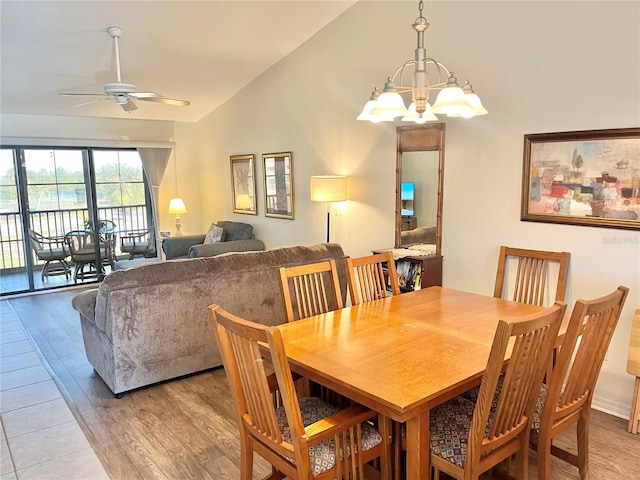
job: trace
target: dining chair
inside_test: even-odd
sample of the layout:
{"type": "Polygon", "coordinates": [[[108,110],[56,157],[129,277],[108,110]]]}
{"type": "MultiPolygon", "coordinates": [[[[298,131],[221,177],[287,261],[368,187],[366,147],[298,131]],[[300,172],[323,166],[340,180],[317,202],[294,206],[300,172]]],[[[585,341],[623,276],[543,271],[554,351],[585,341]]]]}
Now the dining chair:
{"type": "Polygon", "coordinates": [[[149,258],[155,256],[156,250],[155,226],[152,226],[144,230],[137,230],[121,232],[120,237],[121,243],[120,248],[120,252],[129,254],[129,260],[133,259],[137,256],[142,256],[145,258],[149,258]]]}
{"type": "MultiPolygon", "coordinates": [[[[337,267],[334,258],[329,260],[291,267],[283,267],[279,269],[282,296],[287,320],[289,322],[343,308],[344,304],[338,278],[337,267]]],[[[314,383],[303,377],[297,377],[297,382],[299,394],[308,396],[312,393],[336,404],[345,405],[349,403],[348,399],[331,390],[319,384],[314,383]]]]}
{"type": "Polygon", "coordinates": [[[30,246],[38,259],[45,262],[41,272],[41,278],[44,282],[44,277],[60,275],[65,275],[65,279],[68,279],[70,275],[70,267],[66,260],[70,254],[64,242],[64,237],[57,236],[51,237],[44,236],[35,230],[29,229],[30,246]]]}
{"type": "Polygon", "coordinates": [[[555,301],[565,301],[565,296],[570,258],[570,252],[556,252],[525,249],[501,246],[499,256],[493,296],[497,298],[506,298],[510,296],[511,300],[534,305],[543,306],[551,301],[545,302],[547,290],[553,286],[548,283],[553,283],[550,278],[550,263],[557,264],[558,275],[556,280],[555,301]],[[516,268],[515,273],[510,275],[509,268],[513,263],[516,268]],[[511,277],[513,284],[509,286],[511,277]]]}
{"type": "MultiPolygon", "coordinates": [[[[391,287],[391,295],[397,295],[401,293],[393,255],[391,251],[355,258],[350,258],[345,259],[348,286],[352,305],[356,305],[387,297],[387,284],[391,287]]],[[[393,449],[394,478],[399,479],[401,467],[400,462],[400,441],[394,441],[393,449]]],[[[397,422],[391,422],[395,439],[400,439],[401,424],[397,422]]]]}
{"type": "Polygon", "coordinates": [[[550,456],[553,455],[577,467],[581,480],[588,479],[588,451],[590,411],[595,385],[612,336],[628,293],[628,288],[621,286],[611,294],[592,300],[580,300],[576,302],[549,381],[543,385],[533,418],[531,438],[532,446],[537,450],[538,480],[551,480],[550,456]],[[553,445],[553,439],[560,433],[577,423],[577,455],[553,445]]]}
{"type": "Polygon", "coordinates": [[[384,298],[388,295],[388,289],[387,284],[389,284],[392,295],[396,295],[401,294],[392,251],[356,258],[347,258],[346,263],[347,279],[350,295],[352,305],[355,305],[379,299],[384,298]]]}
{"type": "Polygon", "coordinates": [[[324,261],[292,267],[283,267],[279,269],[281,284],[281,290],[287,321],[291,322],[302,318],[306,318],[326,312],[343,308],[343,302],[335,260],[331,259],[324,261]]]}
{"type": "Polygon", "coordinates": [[[478,479],[480,475],[515,454],[516,458],[516,478],[524,480],[528,479],[528,451],[531,423],[546,366],[556,340],[566,307],[563,302],[558,302],[542,311],[511,322],[500,320],[496,330],[486,367],[475,403],[459,396],[432,409],[430,417],[430,459],[435,471],[435,480],[443,472],[457,479],[478,479]],[[510,344],[512,345],[510,358],[505,373],[501,374],[510,344]]]}
{"type": "Polygon", "coordinates": [[[640,433],[640,309],[636,309],[633,321],[629,345],[627,364],[627,372],[631,375],[635,376],[635,382],[634,393],[632,399],[628,428],[628,432],[635,434],[640,433]]]}
{"type": "Polygon", "coordinates": [[[271,327],[244,320],[224,310],[219,305],[211,305],[208,309],[236,409],[238,427],[240,431],[241,465],[241,479],[248,480],[252,478],[253,456],[254,452],[269,462],[274,469],[271,478],[312,479],[358,479],[364,477],[365,465],[379,459],[381,479],[389,479],[390,435],[388,423],[381,423],[378,430],[371,424],[378,414],[358,404],[341,409],[316,397],[298,398],[280,331],[275,327],[271,327]],[[265,357],[270,358],[274,373],[268,374],[265,365],[265,357]],[[280,404],[276,406],[272,392],[279,391],[280,404]]]}
{"type": "Polygon", "coordinates": [[[71,259],[75,266],[74,279],[74,283],[86,280],[98,279],[103,272],[102,264],[102,260],[107,254],[106,244],[100,241],[100,237],[99,233],[89,230],[74,230],[67,233],[64,238],[65,242],[70,253],[71,259]],[[98,248],[95,247],[97,242],[98,248]]]}

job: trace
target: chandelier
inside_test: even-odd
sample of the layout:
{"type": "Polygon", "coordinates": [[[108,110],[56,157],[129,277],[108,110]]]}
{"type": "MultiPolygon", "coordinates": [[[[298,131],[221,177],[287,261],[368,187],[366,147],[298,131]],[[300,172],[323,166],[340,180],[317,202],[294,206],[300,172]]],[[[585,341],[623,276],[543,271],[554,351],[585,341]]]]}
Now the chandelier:
{"type": "Polygon", "coordinates": [[[424,32],[430,25],[422,15],[423,1],[419,2],[419,16],[412,25],[417,34],[417,47],[415,51],[415,59],[409,60],[396,70],[392,77],[388,77],[381,94],[376,86],[369,100],[356,120],[368,120],[375,123],[382,121],[394,121],[398,116],[403,121],[411,121],[418,123],[438,120],[435,114],[443,114],[449,117],[458,117],[469,118],[488,113],[468,81],[460,88],[453,72],[448,70],[440,61],[427,57],[424,42],[424,32]],[[404,72],[413,66],[412,85],[405,85],[404,72]],[[412,92],[412,102],[407,110],[401,93],[412,92]],[[430,90],[439,90],[435,103],[430,105],[429,100],[430,90]],[[427,68],[437,73],[438,81],[432,84],[427,68]]]}

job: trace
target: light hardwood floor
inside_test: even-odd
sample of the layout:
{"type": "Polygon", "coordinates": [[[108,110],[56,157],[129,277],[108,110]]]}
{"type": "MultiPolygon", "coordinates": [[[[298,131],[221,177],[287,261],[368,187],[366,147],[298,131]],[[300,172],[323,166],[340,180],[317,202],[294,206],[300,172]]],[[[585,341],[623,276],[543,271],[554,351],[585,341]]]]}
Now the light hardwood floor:
{"type": "MultiPolygon", "coordinates": [[[[114,479],[239,479],[239,445],[232,404],[224,372],[219,369],[128,393],[120,400],[116,399],[93,370],[85,356],[78,315],[71,307],[71,298],[79,291],[75,290],[4,300],[9,303],[28,335],[44,358],[44,363],[110,477],[114,479]]],[[[594,411],[592,416],[590,460],[592,480],[613,480],[638,478],[640,467],[640,436],[627,433],[625,420],[594,411]]],[[[579,479],[575,468],[554,459],[553,480],[579,479]]],[[[254,463],[254,478],[261,478],[270,472],[270,466],[257,456],[254,463]]],[[[573,445],[574,432],[570,431],[562,435],[558,443],[573,445]]],[[[531,454],[531,478],[535,480],[535,455],[531,454]]]]}

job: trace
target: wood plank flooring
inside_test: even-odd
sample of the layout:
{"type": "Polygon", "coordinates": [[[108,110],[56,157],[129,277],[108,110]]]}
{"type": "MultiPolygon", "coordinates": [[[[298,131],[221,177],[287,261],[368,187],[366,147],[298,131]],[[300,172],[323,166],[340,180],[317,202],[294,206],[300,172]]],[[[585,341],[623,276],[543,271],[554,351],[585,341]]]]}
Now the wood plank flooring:
{"type": "MultiPolygon", "coordinates": [[[[233,406],[223,369],[219,369],[128,393],[120,400],[116,399],[93,370],[86,358],[77,312],[71,308],[71,299],[78,291],[74,290],[3,300],[10,303],[27,332],[44,358],[44,362],[109,475],[114,479],[217,479],[239,479],[239,441],[233,413],[233,406]]],[[[590,458],[592,480],[613,480],[637,478],[640,470],[640,436],[627,433],[625,420],[595,411],[592,416],[590,458]]],[[[577,469],[553,458],[553,480],[579,479],[577,469]]],[[[254,478],[261,478],[270,473],[270,466],[257,455],[254,462],[254,478]]],[[[572,431],[563,434],[557,443],[562,446],[575,446],[575,435],[572,431]]],[[[535,457],[531,454],[531,479],[537,479],[535,457]]]]}

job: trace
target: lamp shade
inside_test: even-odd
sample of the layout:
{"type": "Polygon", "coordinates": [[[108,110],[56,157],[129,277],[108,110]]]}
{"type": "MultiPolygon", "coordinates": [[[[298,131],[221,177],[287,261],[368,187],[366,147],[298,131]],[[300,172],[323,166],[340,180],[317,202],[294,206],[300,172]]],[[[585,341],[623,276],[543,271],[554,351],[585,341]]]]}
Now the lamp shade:
{"type": "Polygon", "coordinates": [[[422,124],[428,121],[436,121],[439,119],[432,113],[430,104],[427,102],[425,111],[421,116],[417,113],[415,103],[412,102],[409,107],[407,115],[403,116],[401,120],[404,121],[412,121],[418,124],[422,124]]]}
{"type": "Polygon", "coordinates": [[[236,209],[243,210],[247,210],[252,209],[253,205],[253,203],[250,198],[248,194],[239,194],[236,200],[236,209]]]}
{"type": "Polygon", "coordinates": [[[187,210],[183,200],[180,198],[175,198],[170,200],[168,214],[176,215],[183,214],[187,213],[187,210]]]}
{"type": "Polygon", "coordinates": [[[312,176],[310,180],[310,184],[311,200],[319,202],[340,202],[348,199],[347,192],[347,176],[312,176]]]}

